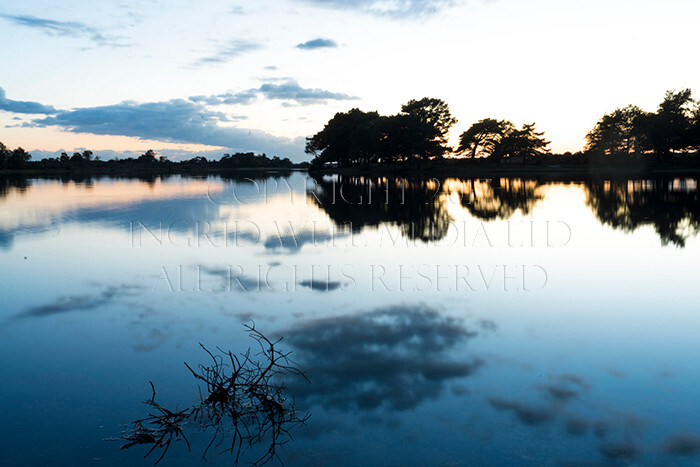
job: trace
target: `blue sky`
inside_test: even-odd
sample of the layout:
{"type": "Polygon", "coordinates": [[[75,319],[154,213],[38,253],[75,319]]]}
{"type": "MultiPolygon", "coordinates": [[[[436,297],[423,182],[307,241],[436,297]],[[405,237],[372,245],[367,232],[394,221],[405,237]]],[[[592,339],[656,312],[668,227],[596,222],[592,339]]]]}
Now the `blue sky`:
{"type": "Polygon", "coordinates": [[[138,154],[151,147],[170,157],[219,156],[225,152],[255,151],[303,161],[304,138],[316,132],[337,112],[355,107],[392,114],[406,101],[427,96],[445,99],[459,121],[452,131],[452,141],[473,122],[486,117],[506,118],[517,124],[536,122],[557,151],[581,149],[587,132],[604,112],[632,103],[653,111],[667,89],[693,88],[700,92],[700,64],[693,58],[700,4],[687,0],[652,1],[592,0],[585,2],[545,0],[266,0],[253,2],[193,1],[150,1],[94,2],[6,1],[0,7],[1,60],[4,65],[0,80],[0,140],[10,147],[22,146],[38,157],[64,150],[91,149],[104,157],[138,154]]]}

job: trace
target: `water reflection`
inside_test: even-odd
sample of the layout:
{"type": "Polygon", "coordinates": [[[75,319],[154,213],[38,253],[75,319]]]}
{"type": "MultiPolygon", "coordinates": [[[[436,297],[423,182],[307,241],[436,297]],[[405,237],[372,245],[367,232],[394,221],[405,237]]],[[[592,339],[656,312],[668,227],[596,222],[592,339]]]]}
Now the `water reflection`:
{"type": "MultiPolygon", "coordinates": [[[[698,317],[693,279],[698,221],[697,180],[671,177],[650,180],[444,179],[398,179],[351,177],[317,179],[297,173],[284,177],[111,179],[75,180],[1,179],[0,187],[0,259],[4,269],[0,348],[7,357],[0,366],[0,408],[10,421],[0,428],[10,463],[83,465],[95,456],[104,466],[140,462],[142,454],[106,448],[98,441],[125,421],[143,417],[134,403],[148,394],[148,378],[163,388],[157,404],[190,406],[198,398],[181,362],[199,359],[198,341],[211,348],[248,348],[238,324],[251,318],[294,350],[293,358],[313,384],[290,381],[299,408],[315,414],[279,454],[288,465],[331,464],[430,465],[456,463],[537,465],[548,462],[641,462],[662,465],[697,462],[700,450],[695,402],[698,317]],[[510,274],[527,264],[540,266],[550,280],[546,288],[524,287],[510,274]],[[571,225],[565,243],[546,237],[558,219],[571,225]],[[461,227],[479,235],[479,242],[450,242],[461,227]],[[418,241],[384,243],[385,233],[418,241]],[[74,446],[89,445],[90,455],[74,446]],[[36,439],[47,447],[36,451],[36,439]]],[[[166,455],[167,464],[192,465],[210,440],[211,430],[193,443],[193,454],[166,455]]]]}
{"type": "Polygon", "coordinates": [[[449,208],[456,201],[476,219],[483,221],[507,220],[518,212],[524,216],[531,215],[535,207],[545,199],[546,188],[559,185],[578,185],[584,189],[587,204],[601,223],[629,233],[645,225],[652,225],[664,245],[669,243],[683,248],[688,237],[697,235],[700,228],[700,201],[695,178],[662,178],[650,180],[605,180],[587,179],[572,181],[511,178],[482,179],[461,179],[439,178],[427,179],[380,178],[347,176],[315,178],[314,189],[308,190],[308,195],[338,226],[346,226],[357,232],[366,227],[376,227],[382,225],[397,225],[404,236],[426,242],[441,240],[445,237],[452,221],[449,208]]]}
{"type": "Polygon", "coordinates": [[[115,300],[122,298],[137,295],[135,291],[142,291],[144,286],[123,284],[119,286],[108,286],[96,293],[81,295],[62,296],[51,302],[40,305],[30,307],[11,318],[12,320],[19,319],[45,317],[58,314],[70,313],[76,311],[89,311],[97,309],[115,300]]]}
{"type": "MultiPolygon", "coordinates": [[[[314,245],[359,232],[366,228],[396,227],[404,238],[428,243],[445,239],[454,220],[455,207],[461,207],[475,219],[482,221],[508,220],[516,214],[529,217],[537,205],[545,199],[548,188],[568,185],[581,186],[586,198],[586,204],[601,223],[629,233],[643,226],[653,226],[663,245],[684,246],[688,238],[696,236],[700,230],[700,201],[695,178],[664,178],[641,180],[608,180],[586,179],[570,181],[520,178],[474,179],[437,178],[421,179],[345,176],[311,178],[300,185],[294,176],[278,175],[255,178],[238,176],[219,179],[219,183],[193,178],[186,191],[177,190],[179,177],[143,177],[139,179],[101,178],[100,197],[86,197],[80,192],[94,189],[95,178],[58,177],[64,189],[71,188],[74,202],[59,206],[35,202],[34,198],[56,197],[46,180],[34,180],[21,177],[0,177],[0,204],[5,197],[17,204],[24,197],[23,212],[5,212],[0,218],[0,248],[10,248],[15,236],[57,231],[61,223],[68,221],[82,223],[94,222],[111,225],[120,229],[141,229],[165,229],[182,234],[200,235],[214,223],[226,220],[225,208],[233,206],[264,205],[283,190],[306,190],[307,202],[321,209],[339,229],[335,232],[314,230],[281,231],[279,226],[269,235],[262,237],[259,224],[228,230],[219,235],[223,240],[262,244],[267,252],[274,254],[295,254],[308,244],[314,245]]],[[[11,209],[6,202],[4,210],[11,209]]]]}
{"type": "Polygon", "coordinates": [[[619,180],[587,181],[584,185],[586,196],[586,202],[601,223],[626,232],[632,232],[643,226],[652,226],[664,245],[669,244],[684,248],[687,238],[696,236],[700,228],[700,198],[698,194],[696,179],[678,178],[661,178],[650,180],[619,180]]]}
{"type": "Polygon", "coordinates": [[[219,349],[213,352],[200,344],[209,357],[209,362],[193,367],[184,363],[194,378],[203,385],[200,389],[200,401],[192,407],[169,409],[156,402],[156,387],[151,383],[152,394],[150,399],[144,402],[149,408],[148,416],[134,421],[125,429],[120,439],[125,442],[120,449],[126,449],[143,445],[150,446],[144,457],[148,457],[154,451],[160,450],[160,456],[155,463],[159,463],[165,456],[174,442],[183,441],[191,451],[191,445],[185,432],[194,430],[212,437],[204,449],[201,459],[206,462],[209,450],[230,453],[236,466],[247,454],[246,463],[254,466],[266,464],[274,460],[282,460],[278,452],[281,446],[293,440],[290,432],[295,426],[304,424],[310,415],[300,413],[295,408],[294,399],[285,386],[283,378],[293,376],[305,379],[304,373],[288,359],[288,353],[280,350],[277,342],[271,341],[253,326],[248,325],[246,329],[259,348],[251,349],[239,355],[219,349]]]}
{"type": "Polygon", "coordinates": [[[313,188],[308,190],[308,197],[318,206],[339,226],[345,226],[357,233],[366,227],[377,227],[382,224],[397,226],[405,237],[426,242],[439,240],[445,237],[451,221],[445,200],[441,198],[443,192],[440,180],[432,179],[376,178],[348,176],[337,177],[315,177],[313,188]]]}
{"type": "Polygon", "coordinates": [[[285,332],[285,340],[295,348],[295,356],[313,384],[309,386],[301,386],[294,389],[297,398],[308,404],[318,404],[324,407],[347,411],[384,409],[398,411],[414,408],[426,400],[438,398],[448,382],[471,375],[483,365],[483,361],[475,357],[455,359],[452,353],[478,333],[467,330],[460,321],[443,316],[427,305],[384,307],[364,313],[316,320],[285,332]]]}
{"type": "Polygon", "coordinates": [[[500,178],[488,180],[460,180],[461,189],[460,194],[461,205],[469,211],[475,218],[486,221],[507,219],[511,217],[518,211],[523,215],[529,215],[536,204],[544,198],[537,189],[543,186],[539,181],[514,178],[500,178]]]}

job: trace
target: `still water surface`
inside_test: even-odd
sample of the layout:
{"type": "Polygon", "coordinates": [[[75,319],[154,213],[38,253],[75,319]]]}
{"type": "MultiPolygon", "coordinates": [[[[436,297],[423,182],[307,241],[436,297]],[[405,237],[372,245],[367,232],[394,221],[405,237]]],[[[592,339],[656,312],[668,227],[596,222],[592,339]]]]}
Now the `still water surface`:
{"type": "MultiPolygon", "coordinates": [[[[276,449],[285,465],[511,465],[631,463],[657,465],[700,463],[698,274],[700,209],[696,178],[637,180],[411,179],[311,177],[304,173],[243,178],[184,178],[55,180],[0,179],[0,351],[0,456],[3,465],[153,465],[161,452],[143,458],[149,446],[120,450],[123,425],[147,415],[152,381],[162,405],[182,409],[199,401],[198,383],[184,365],[207,362],[200,345],[242,353],[254,344],[241,323],[251,323],[289,352],[311,382],[291,378],[285,382],[299,412],[312,414],[304,426],[291,427],[292,440],[276,449]]],[[[183,442],[173,443],[161,464],[186,466],[198,461],[211,437],[188,425],[191,452],[183,442]]],[[[210,465],[230,465],[234,459],[219,448],[207,455],[210,465]]],[[[260,445],[245,452],[240,463],[257,460],[260,445]]]]}

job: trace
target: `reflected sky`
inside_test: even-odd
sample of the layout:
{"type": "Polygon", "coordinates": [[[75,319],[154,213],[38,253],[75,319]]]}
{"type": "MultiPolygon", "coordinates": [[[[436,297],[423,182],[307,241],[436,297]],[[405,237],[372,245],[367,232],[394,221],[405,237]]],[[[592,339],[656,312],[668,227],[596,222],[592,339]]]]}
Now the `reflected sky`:
{"type": "MultiPolygon", "coordinates": [[[[148,464],[137,450],[122,451],[105,439],[119,435],[123,423],[139,417],[153,381],[164,404],[189,406],[199,395],[182,363],[200,360],[199,343],[242,353],[250,345],[241,323],[255,322],[258,329],[281,340],[312,382],[288,380],[298,408],[313,414],[282,452],[286,465],[333,464],[478,464],[511,465],[631,463],[693,465],[700,461],[700,427],[695,401],[698,316],[695,271],[700,220],[696,179],[670,177],[650,180],[442,179],[423,180],[356,177],[312,178],[302,172],[284,176],[75,180],[3,179],[0,184],[1,340],[3,354],[0,408],[9,420],[0,429],[8,464],[84,464],[98,458],[105,465],[148,464]]],[[[189,465],[199,461],[197,452],[174,445],[165,465],[189,465]]],[[[224,456],[210,460],[215,466],[231,461],[224,456]]]]}

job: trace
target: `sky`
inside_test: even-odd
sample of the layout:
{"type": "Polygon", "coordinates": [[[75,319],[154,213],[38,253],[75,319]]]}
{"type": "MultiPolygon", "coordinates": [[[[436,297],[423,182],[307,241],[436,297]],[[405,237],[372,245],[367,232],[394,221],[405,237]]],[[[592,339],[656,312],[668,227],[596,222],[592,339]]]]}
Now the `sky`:
{"type": "Polygon", "coordinates": [[[587,0],[345,0],[167,1],[153,0],[110,2],[5,0],[0,6],[0,141],[10,148],[21,146],[38,158],[89,148],[104,159],[139,155],[149,148],[177,161],[199,155],[216,158],[225,153],[250,151],[302,161],[311,157],[304,154],[305,138],[318,132],[334,114],[354,108],[394,115],[407,100],[434,97],[445,100],[458,121],[450,135],[452,145],[471,124],[486,117],[507,119],[518,125],[535,122],[555,153],[583,149],[586,134],[604,113],[632,103],[653,111],[667,90],[689,88],[700,91],[700,62],[695,57],[700,3],[693,0],[587,0]]]}

